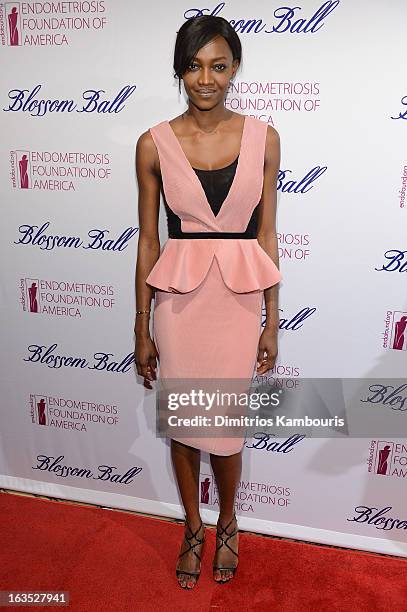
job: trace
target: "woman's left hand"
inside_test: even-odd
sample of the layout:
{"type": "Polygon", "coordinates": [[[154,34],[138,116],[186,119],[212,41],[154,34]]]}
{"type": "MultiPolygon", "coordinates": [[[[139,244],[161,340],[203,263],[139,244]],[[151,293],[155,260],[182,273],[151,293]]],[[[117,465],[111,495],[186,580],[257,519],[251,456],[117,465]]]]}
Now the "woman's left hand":
{"type": "Polygon", "coordinates": [[[270,328],[265,328],[262,333],[259,340],[257,360],[257,369],[256,367],[257,374],[263,374],[274,367],[278,352],[278,328],[274,329],[270,328]]]}

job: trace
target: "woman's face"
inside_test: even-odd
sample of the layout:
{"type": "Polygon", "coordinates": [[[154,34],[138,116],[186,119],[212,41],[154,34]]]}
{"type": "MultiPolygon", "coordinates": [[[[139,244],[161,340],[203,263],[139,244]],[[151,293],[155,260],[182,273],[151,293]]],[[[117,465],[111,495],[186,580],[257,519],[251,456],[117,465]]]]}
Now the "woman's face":
{"type": "Polygon", "coordinates": [[[209,110],[218,105],[223,104],[226,97],[230,79],[234,77],[238,67],[238,60],[233,60],[232,52],[224,37],[218,36],[199,49],[196,55],[183,77],[184,86],[190,102],[200,110],[209,110]]]}

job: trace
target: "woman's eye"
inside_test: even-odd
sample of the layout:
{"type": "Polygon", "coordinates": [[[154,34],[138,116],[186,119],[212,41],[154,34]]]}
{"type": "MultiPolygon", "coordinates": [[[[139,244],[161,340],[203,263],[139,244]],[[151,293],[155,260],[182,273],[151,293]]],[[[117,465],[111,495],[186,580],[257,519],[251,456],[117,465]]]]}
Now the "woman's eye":
{"type": "MultiPolygon", "coordinates": [[[[196,71],[200,69],[200,65],[195,62],[193,62],[188,66],[188,70],[191,71],[196,71]]],[[[217,64],[212,67],[216,70],[214,71],[221,72],[223,71],[228,67],[224,64],[217,64]]]]}

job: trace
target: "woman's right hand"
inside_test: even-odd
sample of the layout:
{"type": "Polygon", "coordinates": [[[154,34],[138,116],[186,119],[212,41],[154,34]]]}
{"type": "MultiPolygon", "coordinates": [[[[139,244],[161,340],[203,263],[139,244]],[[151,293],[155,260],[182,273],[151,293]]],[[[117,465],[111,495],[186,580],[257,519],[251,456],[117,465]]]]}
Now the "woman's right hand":
{"type": "Polygon", "coordinates": [[[154,343],[150,336],[136,336],[135,349],[135,361],[138,374],[144,377],[144,386],[149,389],[153,389],[150,381],[156,380],[157,358],[159,361],[159,356],[154,343]]]}

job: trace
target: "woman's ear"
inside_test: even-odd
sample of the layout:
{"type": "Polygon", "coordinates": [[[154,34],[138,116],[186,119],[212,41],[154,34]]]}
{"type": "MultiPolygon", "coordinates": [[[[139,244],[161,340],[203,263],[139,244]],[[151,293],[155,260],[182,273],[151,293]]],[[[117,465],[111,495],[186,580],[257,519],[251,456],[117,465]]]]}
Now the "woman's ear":
{"type": "Polygon", "coordinates": [[[239,67],[239,61],[238,59],[234,59],[232,63],[232,74],[231,79],[233,79],[234,78],[237,71],[239,67]]]}

